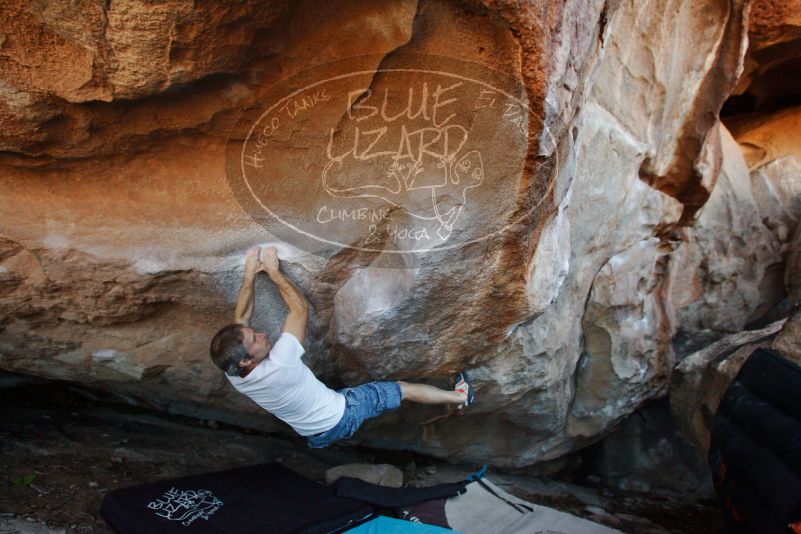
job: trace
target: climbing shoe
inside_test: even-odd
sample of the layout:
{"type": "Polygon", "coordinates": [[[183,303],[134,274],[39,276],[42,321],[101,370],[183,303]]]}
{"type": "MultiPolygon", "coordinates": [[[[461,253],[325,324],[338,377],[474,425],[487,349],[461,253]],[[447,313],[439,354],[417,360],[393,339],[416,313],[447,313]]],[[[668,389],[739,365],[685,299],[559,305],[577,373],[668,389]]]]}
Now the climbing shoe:
{"type": "Polygon", "coordinates": [[[456,407],[460,410],[465,407],[473,405],[475,402],[475,395],[470,376],[466,371],[461,371],[455,378],[454,391],[461,393],[466,393],[467,397],[465,402],[456,407]]]}

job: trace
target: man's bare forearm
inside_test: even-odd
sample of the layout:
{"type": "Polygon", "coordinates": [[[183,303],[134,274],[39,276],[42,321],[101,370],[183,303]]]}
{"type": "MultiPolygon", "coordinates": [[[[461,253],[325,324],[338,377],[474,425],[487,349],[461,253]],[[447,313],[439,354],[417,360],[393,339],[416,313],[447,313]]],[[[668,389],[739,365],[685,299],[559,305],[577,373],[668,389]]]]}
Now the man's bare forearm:
{"type": "Polygon", "coordinates": [[[249,325],[253,313],[255,297],[254,296],[254,283],[255,277],[251,275],[246,274],[238,293],[235,312],[235,322],[240,324],[249,325]]]}
{"type": "Polygon", "coordinates": [[[308,303],[301,291],[286,277],[277,269],[272,269],[267,273],[276,286],[282,298],[289,309],[290,312],[297,312],[305,314],[308,310],[308,303]]]}
{"type": "Polygon", "coordinates": [[[294,336],[298,342],[303,343],[308,319],[308,304],[302,292],[287,278],[280,271],[280,264],[275,247],[266,247],[261,255],[262,269],[266,272],[277,288],[289,311],[283,324],[282,331],[294,336]]]}
{"type": "Polygon", "coordinates": [[[254,296],[254,281],[260,267],[259,254],[260,249],[256,247],[249,249],[245,257],[244,276],[243,281],[238,294],[235,312],[235,322],[240,324],[249,325],[253,313],[255,297],[254,296]]]}

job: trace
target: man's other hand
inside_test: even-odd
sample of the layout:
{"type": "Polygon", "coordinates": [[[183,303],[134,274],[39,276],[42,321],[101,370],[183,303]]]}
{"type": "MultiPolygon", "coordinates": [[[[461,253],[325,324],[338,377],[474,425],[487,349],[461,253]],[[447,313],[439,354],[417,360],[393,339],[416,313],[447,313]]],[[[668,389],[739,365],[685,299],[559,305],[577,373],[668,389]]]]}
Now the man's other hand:
{"type": "Polygon", "coordinates": [[[263,270],[269,274],[279,271],[279,260],[277,254],[277,249],[274,247],[266,247],[261,250],[261,265],[263,270]]]}
{"type": "Polygon", "coordinates": [[[256,275],[260,269],[260,263],[259,259],[260,253],[260,247],[254,247],[249,249],[246,255],[245,264],[245,277],[251,279],[255,278],[256,275]]]}

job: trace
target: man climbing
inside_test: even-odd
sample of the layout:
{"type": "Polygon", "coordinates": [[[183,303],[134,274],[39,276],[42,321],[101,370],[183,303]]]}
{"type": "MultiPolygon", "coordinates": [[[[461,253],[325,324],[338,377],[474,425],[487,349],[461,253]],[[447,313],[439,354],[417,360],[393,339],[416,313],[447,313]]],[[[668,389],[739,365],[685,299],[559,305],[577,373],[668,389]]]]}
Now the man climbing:
{"type": "Polygon", "coordinates": [[[226,374],[233,387],[288,424],[314,448],[326,447],[335,441],[351,437],[365,420],[398,408],[403,400],[426,404],[457,405],[460,409],[476,402],[466,372],[456,376],[454,391],[444,390],[427,385],[395,381],[378,381],[336,391],[325,386],[301,360],[309,307],[304,295],[281,273],[275,247],[255,248],[249,250],[246,257],[244,278],[237,299],[234,323],[223,328],[214,336],[210,348],[212,361],[226,374]],[[254,307],[254,283],[257,273],[264,271],[276,286],[289,311],[284,322],[281,335],[272,347],[265,333],[256,331],[249,326],[254,307]]]}

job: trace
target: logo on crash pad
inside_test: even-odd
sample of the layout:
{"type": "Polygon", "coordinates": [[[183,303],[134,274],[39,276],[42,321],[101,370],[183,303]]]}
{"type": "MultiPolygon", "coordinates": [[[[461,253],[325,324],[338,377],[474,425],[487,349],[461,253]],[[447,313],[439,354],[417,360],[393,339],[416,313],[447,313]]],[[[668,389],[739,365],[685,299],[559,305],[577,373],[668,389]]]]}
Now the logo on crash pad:
{"type": "Polygon", "coordinates": [[[147,508],[155,511],[156,515],[165,519],[178,522],[187,527],[194,521],[198,519],[208,520],[224,503],[213,495],[210,490],[180,490],[173,487],[159,498],[147,504],[147,508]]]}
{"type": "Polygon", "coordinates": [[[413,254],[450,250],[491,238],[510,224],[510,216],[515,212],[522,171],[529,146],[530,114],[523,85],[500,73],[477,64],[438,56],[400,54],[391,56],[362,56],[326,64],[297,74],[271,88],[260,100],[261,106],[241,116],[227,145],[226,174],[237,199],[250,215],[282,240],[309,252],[332,247],[372,252],[413,254]]]}

